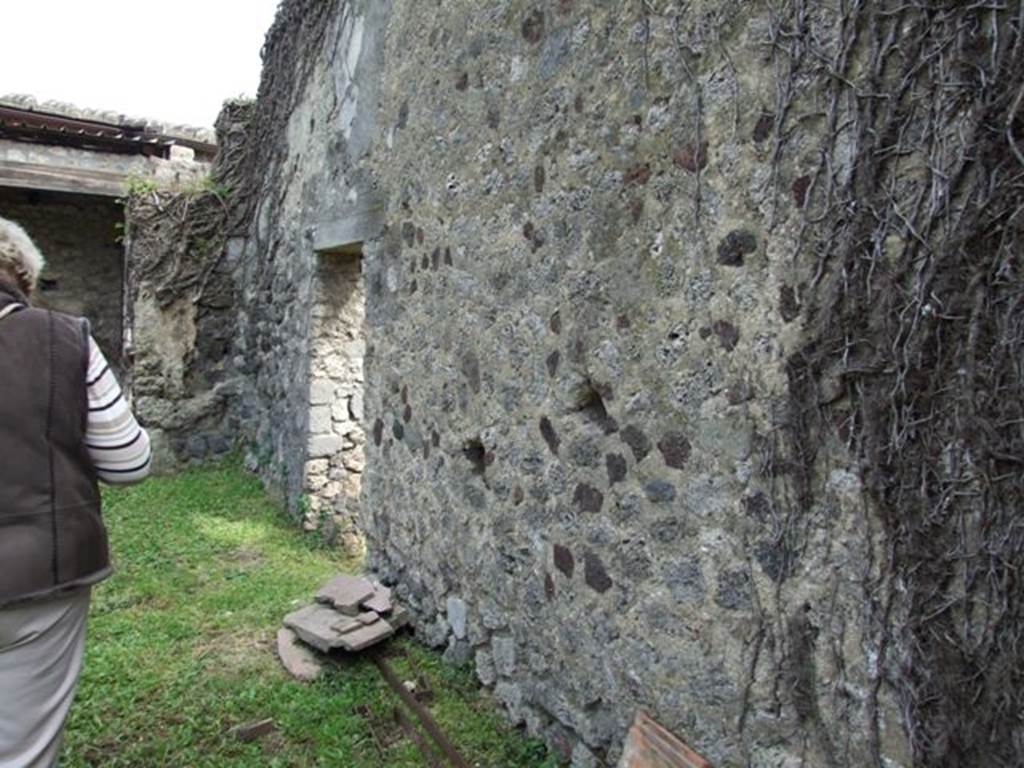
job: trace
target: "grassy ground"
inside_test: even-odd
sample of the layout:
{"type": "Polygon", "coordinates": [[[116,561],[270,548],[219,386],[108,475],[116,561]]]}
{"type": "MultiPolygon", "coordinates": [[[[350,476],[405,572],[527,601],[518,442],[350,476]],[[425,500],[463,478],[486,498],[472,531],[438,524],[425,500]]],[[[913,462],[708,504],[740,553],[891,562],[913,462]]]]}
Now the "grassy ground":
{"type": "MultiPolygon", "coordinates": [[[[275,656],[274,636],[284,614],[303,603],[328,576],[354,566],[295,530],[252,478],[233,466],[189,472],[106,494],[106,515],[118,569],[116,575],[95,590],[84,671],[66,734],[63,766],[168,766],[340,766],[356,768],[426,765],[392,721],[396,699],[370,662],[360,659],[335,667],[319,683],[303,684],[287,678],[275,656]],[[229,732],[233,726],[273,717],[276,729],[256,742],[245,743],[229,732]]],[[[476,686],[470,671],[453,669],[409,639],[392,640],[390,662],[403,679],[420,679],[436,719],[472,765],[506,768],[553,766],[540,745],[509,729],[476,686]]]]}

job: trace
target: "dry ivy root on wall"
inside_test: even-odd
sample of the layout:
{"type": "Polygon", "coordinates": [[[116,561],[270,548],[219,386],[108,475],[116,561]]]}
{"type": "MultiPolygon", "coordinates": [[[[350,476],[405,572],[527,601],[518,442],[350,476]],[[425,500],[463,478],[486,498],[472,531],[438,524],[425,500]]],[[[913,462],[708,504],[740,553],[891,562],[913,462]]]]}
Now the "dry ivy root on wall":
{"type": "Polygon", "coordinates": [[[288,144],[286,137],[290,119],[305,91],[306,85],[316,69],[325,64],[308,51],[322,51],[331,23],[346,0],[291,0],[280,5],[274,22],[266,37],[262,51],[264,66],[256,100],[246,121],[248,125],[248,139],[237,155],[228,162],[240,181],[232,226],[232,232],[247,233],[259,240],[258,253],[271,253],[278,244],[264,241],[268,234],[257,229],[246,232],[254,213],[253,209],[262,190],[274,190],[277,194],[269,195],[273,209],[278,210],[283,202],[280,197],[297,170],[293,167],[285,169],[280,149],[288,144]]]}
{"type": "Polygon", "coordinates": [[[223,190],[214,182],[207,188],[182,191],[137,190],[125,202],[128,242],[126,308],[132,336],[131,363],[126,374],[138,414],[153,438],[156,465],[164,471],[183,461],[226,453],[236,440],[225,418],[229,401],[230,353],[236,298],[232,267],[227,261],[227,228],[230,206],[223,190]]]}
{"type": "Polygon", "coordinates": [[[178,298],[188,296],[196,299],[201,295],[224,253],[229,208],[223,190],[212,188],[181,192],[151,190],[135,193],[128,200],[129,235],[132,253],[130,283],[136,286],[144,285],[154,293],[161,307],[166,307],[178,298]]]}
{"type": "Polygon", "coordinates": [[[161,307],[165,308],[176,299],[186,296],[196,301],[201,297],[224,258],[227,239],[241,233],[240,228],[249,219],[251,203],[248,192],[256,175],[250,165],[250,136],[254,103],[247,100],[233,100],[225,103],[217,122],[218,154],[209,176],[201,183],[185,189],[163,189],[142,185],[129,191],[126,201],[127,233],[130,251],[128,282],[136,296],[140,287],[154,294],[161,307]]]}
{"type": "MultiPolygon", "coordinates": [[[[320,45],[338,1],[302,0],[283,4],[265,41],[263,57],[273,57],[275,66],[264,70],[257,101],[227,101],[218,120],[218,156],[208,186],[184,191],[139,190],[128,197],[133,256],[131,282],[154,285],[159,299],[164,306],[176,297],[202,291],[203,284],[218,264],[228,237],[248,235],[259,188],[283,190],[287,185],[279,180],[283,171],[276,150],[283,142],[289,118],[317,61],[302,55],[307,47],[320,45]]],[[[262,237],[263,232],[250,233],[262,237]]]]}
{"type": "MultiPolygon", "coordinates": [[[[1024,282],[1020,252],[1024,222],[1024,4],[1017,2],[925,2],[841,0],[835,10],[840,31],[826,42],[815,36],[816,3],[793,0],[777,7],[772,41],[780,85],[772,119],[779,162],[798,119],[824,121],[826,128],[817,168],[792,186],[805,203],[801,245],[792,256],[804,282],[787,300],[802,303],[807,342],[787,363],[792,408],[784,432],[786,473],[775,503],[795,522],[815,502],[825,458],[816,448],[837,435],[860,460],[870,499],[882,512],[886,553],[881,577],[865,582],[866,606],[879,656],[874,702],[883,683],[896,690],[917,765],[1024,765],[1024,582],[1024,282]],[[807,77],[820,85],[810,106],[795,101],[807,77]]],[[[800,620],[790,617],[790,652],[799,653],[800,620]]],[[[879,738],[877,720],[872,740],[877,759],[879,738]]]]}
{"type": "Polygon", "coordinates": [[[160,189],[148,184],[135,185],[125,200],[127,247],[127,326],[133,330],[133,361],[129,372],[139,414],[154,436],[159,466],[169,468],[180,461],[225,453],[236,441],[238,428],[227,417],[231,400],[232,356],[237,313],[236,258],[228,244],[245,204],[243,176],[250,102],[238,101],[227,104],[217,124],[219,155],[208,179],[185,189],[160,189]]]}

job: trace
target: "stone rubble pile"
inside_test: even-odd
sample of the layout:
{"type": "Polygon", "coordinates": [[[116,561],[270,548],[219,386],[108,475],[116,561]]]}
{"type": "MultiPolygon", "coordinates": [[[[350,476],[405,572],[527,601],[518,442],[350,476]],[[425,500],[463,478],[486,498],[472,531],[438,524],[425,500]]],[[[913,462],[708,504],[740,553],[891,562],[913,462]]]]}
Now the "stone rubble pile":
{"type": "Polygon", "coordinates": [[[357,652],[381,642],[409,623],[411,618],[408,609],[395,602],[388,587],[362,577],[342,574],[331,579],[315,594],[315,602],[287,615],[277,636],[278,654],[287,670],[295,677],[304,681],[318,678],[322,670],[321,661],[309,648],[327,654],[339,649],[349,652],[357,652]]]}

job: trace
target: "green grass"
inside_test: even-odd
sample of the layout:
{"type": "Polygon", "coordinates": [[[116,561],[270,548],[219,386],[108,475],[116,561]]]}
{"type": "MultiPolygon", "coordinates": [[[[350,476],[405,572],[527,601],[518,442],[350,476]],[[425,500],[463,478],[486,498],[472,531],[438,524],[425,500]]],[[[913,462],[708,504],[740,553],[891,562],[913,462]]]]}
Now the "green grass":
{"type": "MultiPolygon", "coordinates": [[[[318,682],[304,685],[287,677],[275,656],[275,635],[284,614],[308,600],[317,587],[332,574],[359,566],[297,531],[251,477],[233,465],[193,471],[105,493],[105,512],[117,568],[117,574],[94,590],[84,670],[65,735],[63,766],[176,766],[341,766],[348,768],[427,765],[393,722],[392,711],[398,701],[370,662],[360,657],[334,667],[318,682]],[[228,732],[233,726],[273,717],[276,729],[256,742],[244,743],[228,732]]],[[[453,669],[409,638],[390,641],[390,662],[403,679],[419,679],[432,694],[428,705],[444,731],[472,765],[505,768],[555,766],[541,745],[507,726],[467,669],[453,669]]]]}

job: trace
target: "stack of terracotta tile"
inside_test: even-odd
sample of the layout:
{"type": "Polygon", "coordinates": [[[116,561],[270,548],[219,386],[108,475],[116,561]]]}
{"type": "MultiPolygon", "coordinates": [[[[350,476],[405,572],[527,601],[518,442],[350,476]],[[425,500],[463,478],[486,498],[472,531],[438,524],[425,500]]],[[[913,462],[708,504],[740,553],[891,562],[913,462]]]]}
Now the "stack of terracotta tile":
{"type": "Polygon", "coordinates": [[[339,649],[350,652],[357,652],[388,638],[409,621],[408,610],[400,606],[392,599],[391,590],[375,581],[356,576],[338,575],[328,582],[315,594],[315,602],[284,617],[284,627],[278,634],[278,651],[283,663],[293,675],[301,679],[312,679],[320,675],[319,662],[312,654],[295,645],[297,640],[325,654],[339,649]]]}

